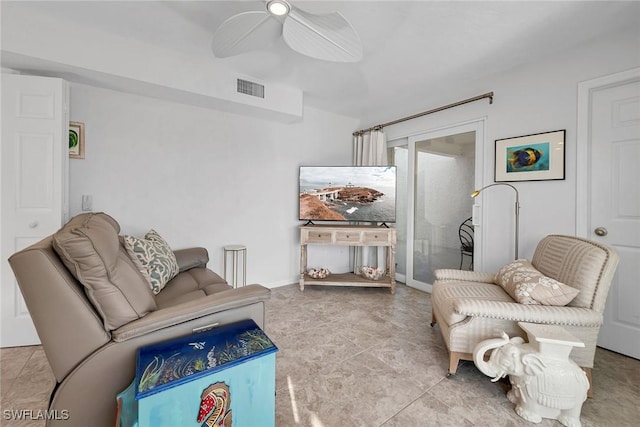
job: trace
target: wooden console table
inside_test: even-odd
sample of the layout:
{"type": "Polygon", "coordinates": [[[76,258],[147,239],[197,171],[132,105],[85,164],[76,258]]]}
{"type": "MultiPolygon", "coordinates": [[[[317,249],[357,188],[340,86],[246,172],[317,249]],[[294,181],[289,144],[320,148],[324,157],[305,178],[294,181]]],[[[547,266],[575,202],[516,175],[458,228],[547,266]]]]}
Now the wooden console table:
{"type": "Polygon", "coordinates": [[[302,292],[305,285],[348,286],[379,287],[390,287],[392,295],[395,292],[395,256],[397,235],[395,228],[386,228],[375,226],[335,225],[305,225],[300,227],[300,288],[302,292]],[[344,246],[377,246],[388,247],[386,262],[386,275],[378,280],[369,280],[362,276],[354,273],[338,274],[332,274],[324,279],[313,279],[306,274],[307,268],[307,244],[335,245],[344,246]]]}

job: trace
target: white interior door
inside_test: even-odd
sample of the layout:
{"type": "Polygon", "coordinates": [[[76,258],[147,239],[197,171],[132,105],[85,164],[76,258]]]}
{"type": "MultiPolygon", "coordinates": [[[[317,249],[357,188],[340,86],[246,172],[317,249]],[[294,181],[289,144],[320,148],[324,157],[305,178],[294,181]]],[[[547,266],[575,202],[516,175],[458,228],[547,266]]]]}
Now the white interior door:
{"type": "Polygon", "coordinates": [[[599,346],[640,359],[640,257],[640,173],[638,163],[640,156],[640,69],[594,82],[588,87],[583,86],[583,103],[587,105],[585,124],[587,131],[587,165],[591,165],[588,173],[586,236],[615,248],[621,260],[608,297],[604,318],[598,341],[599,346]]]}
{"type": "Polygon", "coordinates": [[[0,347],[38,344],[39,340],[16,281],[7,260],[11,254],[55,232],[67,218],[68,212],[67,192],[68,148],[68,115],[67,110],[68,90],[66,82],[59,79],[7,74],[2,74],[2,121],[1,166],[2,190],[0,226],[1,236],[1,314],[0,347]]]}

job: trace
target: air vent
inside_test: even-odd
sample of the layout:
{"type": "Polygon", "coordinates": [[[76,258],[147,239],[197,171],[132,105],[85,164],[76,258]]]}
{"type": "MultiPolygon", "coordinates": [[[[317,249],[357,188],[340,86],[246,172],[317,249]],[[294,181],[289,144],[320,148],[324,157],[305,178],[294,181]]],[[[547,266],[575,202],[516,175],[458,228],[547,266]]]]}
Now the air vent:
{"type": "Polygon", "coordinates": [[[237,92],[257,97],[264,98],[264,85],[249,81],[241,79],[237,79],[237,92]]]}

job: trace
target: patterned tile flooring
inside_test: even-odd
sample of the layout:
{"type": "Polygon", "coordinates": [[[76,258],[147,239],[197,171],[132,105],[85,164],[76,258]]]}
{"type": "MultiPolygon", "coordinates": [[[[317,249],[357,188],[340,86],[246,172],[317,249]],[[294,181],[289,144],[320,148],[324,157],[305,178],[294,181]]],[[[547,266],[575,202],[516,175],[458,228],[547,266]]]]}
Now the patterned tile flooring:
{"type": "MultiPolygon", "coordinates": [[[[429,294],[399,284],[395,296],[381,288],[306,287],[302,293],[296,284],[274,289],[267,305],[266,333],[278,345],[276,383],[276,423],[277,427],[300,426],[321,427],[354,426],[415,427],[432,426],[533,426],[516,415],[505,395],[510,386],[507,381],[492,382],[475,368],[472,362],[462,362],[454,379],[447,379],[447,354],[438,326],[430,328],[431,310],[429,294]]],[[[635,426],[640,418],[640,361],[598,348],[593,373],[595,396],[583,404],[581,420],[584,427],[635,426]]],[[[19,409],[45,409],[53,378],[42,349],[34,347],[0,349],[2,410],[19,409]]],[[[40,426],[44,424],[9,422],[1,418],[1,426],[40,426]]],[[[545,419],[539,426],[561,426],[557,421],[545,419]]]]}

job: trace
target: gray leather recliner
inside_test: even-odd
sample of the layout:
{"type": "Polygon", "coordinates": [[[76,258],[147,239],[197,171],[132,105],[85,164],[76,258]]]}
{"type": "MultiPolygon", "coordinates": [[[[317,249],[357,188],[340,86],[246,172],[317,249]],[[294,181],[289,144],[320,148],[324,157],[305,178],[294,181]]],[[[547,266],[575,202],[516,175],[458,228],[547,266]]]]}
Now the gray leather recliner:
{"type": "Polygon", "coordinates": [[[143,276],[135,268],[122,243],[117,222],[106,214],[87,213],[76,216],[57,233],[11,256],[9,262],[14,272],[57,382],[52,394],[49,409],[68,412],[68,420],[48,420],[46,426],[114,426],[116,419],[116,394],[125,389],[134,379],[136,351],[140,347],[239,320],[252,319],[264,330],[265,316],[264,305],[271,291],[259,284],[233,289],[218,275],[207,268],[208,254],[205,248],[193,248],[174,251],[180,272],[155,296],[143,276]],[[69,259],[64,245],[70,242],[81,245],[82,255],[77,262],[69,259]],[[61,246],[54,248],[57,241],[61,246]]]}

